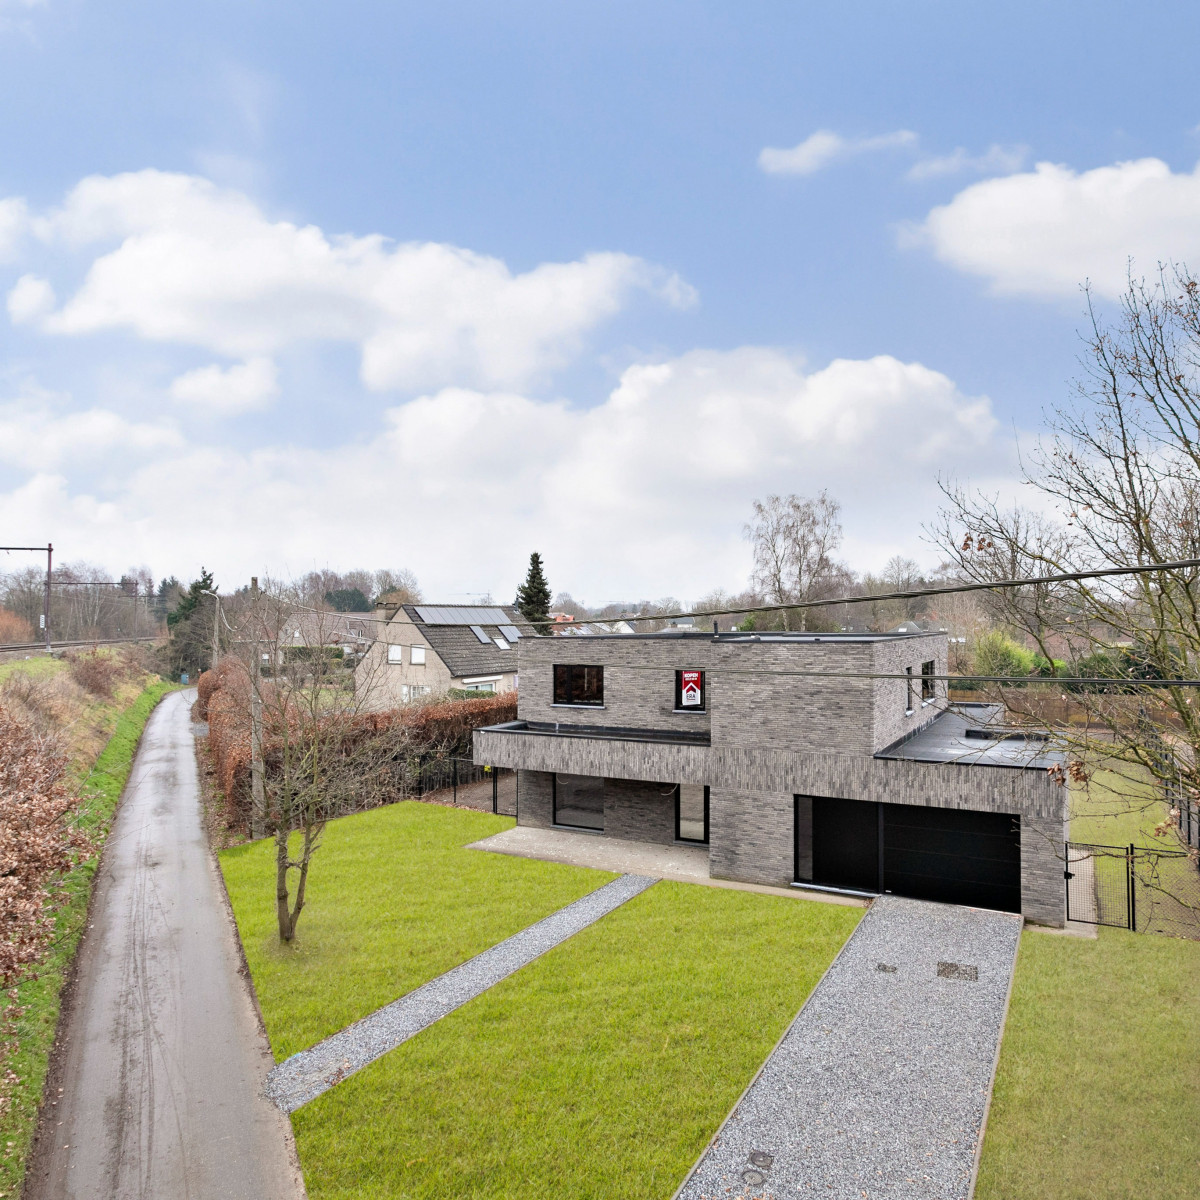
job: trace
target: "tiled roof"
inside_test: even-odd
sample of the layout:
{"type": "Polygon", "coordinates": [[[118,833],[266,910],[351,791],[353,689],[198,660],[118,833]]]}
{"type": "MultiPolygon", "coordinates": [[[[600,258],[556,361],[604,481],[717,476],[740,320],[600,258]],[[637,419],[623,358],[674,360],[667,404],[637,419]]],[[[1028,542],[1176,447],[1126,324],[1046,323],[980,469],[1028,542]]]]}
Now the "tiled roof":
{"type": "MultiPolygon", "coordinates": [[[[479,626],[489,639],[488,645],[480,642],[470,626],[476,622],[453,625],[444,623],[428,624],[421,621],[417,605],[403,605],[404,610],[429,644],[455,678],[472,677],[517,672],[517,649],[515,643],[507,651],[496,645],[494,639],[503,636],[498,625],[492,624],[479,626]]],[[[524,637],[536,636],[535,631],[514,606],[488,606],[500,608],[508,619],[507,623],[517,628],[524,637]]],[[[480,606],[463,606],[464,616],[477,614],[480,606]]],[[[455,606],[437,606],[442,614],[455,606]]]]}

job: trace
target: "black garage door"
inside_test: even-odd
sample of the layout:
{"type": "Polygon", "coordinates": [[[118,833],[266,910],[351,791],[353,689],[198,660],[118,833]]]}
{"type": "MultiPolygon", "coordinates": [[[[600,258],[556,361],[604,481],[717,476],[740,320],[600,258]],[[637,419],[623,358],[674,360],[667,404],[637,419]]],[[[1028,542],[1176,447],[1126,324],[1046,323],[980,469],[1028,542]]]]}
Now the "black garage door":
{"type": "Polygon", "coordinates": [[[1008,815],[816,797],[805,803],[797,802],[797,847],[804,839],[800,823],[811,813],[811,883],[1016,912],[1020,912],[1020,860],[1019,817],[1008,815]]]}

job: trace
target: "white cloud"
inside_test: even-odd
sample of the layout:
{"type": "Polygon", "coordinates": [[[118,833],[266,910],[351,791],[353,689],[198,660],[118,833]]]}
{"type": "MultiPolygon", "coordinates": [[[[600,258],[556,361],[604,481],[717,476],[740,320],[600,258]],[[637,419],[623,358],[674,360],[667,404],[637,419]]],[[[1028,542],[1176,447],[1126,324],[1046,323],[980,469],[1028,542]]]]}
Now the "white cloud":
{"type": "Polygon", "coordinates": [[[168,391],[173,400],[219,415],[234,414],[266,407],[279,393],[277,371],[274,363],[270,358],[258,357],[226,369],[213,365],[190,371],[174,380],[168,391]]]}
{"type": "Polygon", "coordinates": [[[876,136],[849,139],[829,130],[818,130],[796,146],[788,149],[771,147],[764,148],[759,154],[758,164],[763,171],[770,174],[810,175],[837,161],[863,154],[890,149],[916,146],[918,138],[914,131],[902,130],[876,136]]]}
{"type": "Polygon", "coordinates": [[[0,462],[25,470],[42,471],[55,469],[70,464],[97,464],[103,454],[116,454],[124,464],[131,464],[145,454],[180,450],[184,444],[177,430],[167,425],[132,422],[113,412],[97,408],[67,413],[56,412],[50,398],[42,395],[31,395],[0,406],[0,462]]]}
{"type": "Polygon", "coordinates": [[[117,243],[92,261],[81,287],[57,310],[42,317],[42,329],[67,336],[124,328],[147,340],[191,344],[234,358],[269,356],[294,343],[313,340],[349,342],[361,349],[361,379],[371,389],[415,389],[455,383],[491,388],[523,386],[569,361],[593,327],[621,310],[635,291],[649,292],[678,307],[694,301],[694,292],[678,278],[635,257],[618,253],[591,253],[574,262],[544,264],[516,275],[502,261],[447,244],[395,243],[378,234],[329,236],[317,227],[270,219],[245,195],[194,176],[147,170],[124,175],[85,178],[71,191],[60,209],[33,218],[32,228],[52,249],[81,251],[98,243],[117,243]]]}
{"type": "Polygon", "coordinates": [[[415,569],[431,597],[486,590],[508,596],[533,548],[547,556],[552,584],[597,601],[670,592],[690,598],[716,585],[741,586],[750,566],[741,528],[752,499],[773,491],[812,493],[826,486],[844,503],[848,557],[859,566],[879,566],[897,551],[928,559],[919,527],[936,509],[938,471],[994,478],[1011,472],[987,400],[964,397],[947,377],[923,366],[886,357],[837,361],[809,373],[796,358],[772,349],[750,347],[728,352],[696,351],[665,362],[630,367],[605,402],[587,411],[510,392],[447,389],[389,409],[382,430],[364,442],[330,448],[180,449],[132,467],[117,485],[84,493],[46,470],[0,500],[0,524],[14,536],[54,541],[121,567],[134,560],[185,576],[204,561],[227,586],[269,570],[286,573],[324,564],[403,562],[415,569]]]}
{"type": "Polygon", "coordinates": [[[981,155],[971,155],[961,146],[948,155],[923,158],[913,165],[908,172],[908,177],[916,181],[956,174],[968,171],[979,174],[994,175],[1010,174],[1021,169],[1029,153],[1028,147],[993,144],[981,155]]]}
{"type": "Polygon", "coordinates": [[[16,257],[18,247],[28,228],[28,214],[25,202],[20,198],[0,199],[0,262],[10,261],[16,257]]]}
{"type": "Polygon", "coordinates": [[[7,299],[7,307],[10,318],[14,324],[30,323],[46,315],[54,308],[55,298],[53,289],[47,280],[28,274],[20,277],[9,293],[7,299]]]}
{"type": "Polygon", "coordinates": [[[1192,173],[1174,173],[1163,160],[1148,158],[1080,172],[1052,163],[1038,163],[1033,171],[979,182],[958,193],[948,204],[933,209],[919,227],[905,231],[903,241],[929,246],[938,259],[958,269],[987,279],[996,292],[1050,297],[1075,295],[1085,279],[1103,296],[1115,297],[1123,291],[1130,259],[1138,270],[1151,271],[1159,261],[1178,260],[1200,267],[1200,165],[1192,173]]]}

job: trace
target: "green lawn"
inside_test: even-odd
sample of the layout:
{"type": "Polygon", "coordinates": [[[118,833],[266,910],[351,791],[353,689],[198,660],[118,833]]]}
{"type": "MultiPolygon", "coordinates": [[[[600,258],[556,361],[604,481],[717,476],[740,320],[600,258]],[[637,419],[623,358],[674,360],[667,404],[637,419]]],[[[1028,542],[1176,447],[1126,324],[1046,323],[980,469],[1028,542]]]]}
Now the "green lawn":
{"type": "Polygon", "coordinates": [[[466,844],[513,826],[512,818],[406,801],[330,822],[312,864],[305,907],[292,945],[279,942],[275,922],[273,842],[266,840],[221,851],[220,860],[274,1054],[280,1060],[309,1046],[616,877],[609,873],[465,849],[466,844]]]}
{"type": "Polygon", "coordinates": [[[669,1198],[861,917],[861,909],[663,881],[321,1097],[292,1116],[310,1198],[546,1197],[669,1198]]]}
{"type": "Polygon", "coordinates": [[[978,1200],[1114,1200],[1183,1200],[1197,1195],[1200,1164],[1200,1060],[1195,1052],[1195,1033],[1200,1024],[1200,943],[1102,928],[1094,941],[1030,931],[1023,935],[976,1195],[978,1200]]]}

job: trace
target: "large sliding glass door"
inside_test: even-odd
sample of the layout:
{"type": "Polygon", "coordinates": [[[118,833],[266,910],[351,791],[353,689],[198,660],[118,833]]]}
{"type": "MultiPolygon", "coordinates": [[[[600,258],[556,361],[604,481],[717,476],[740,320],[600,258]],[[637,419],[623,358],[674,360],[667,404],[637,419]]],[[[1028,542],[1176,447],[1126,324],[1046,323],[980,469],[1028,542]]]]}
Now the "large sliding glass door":
{"type": "Polygon", "coordinates": [[[553,777],[553,824],[595,831],[604,831],[604,778],[600,777],[555,773],[553,777]]]}

